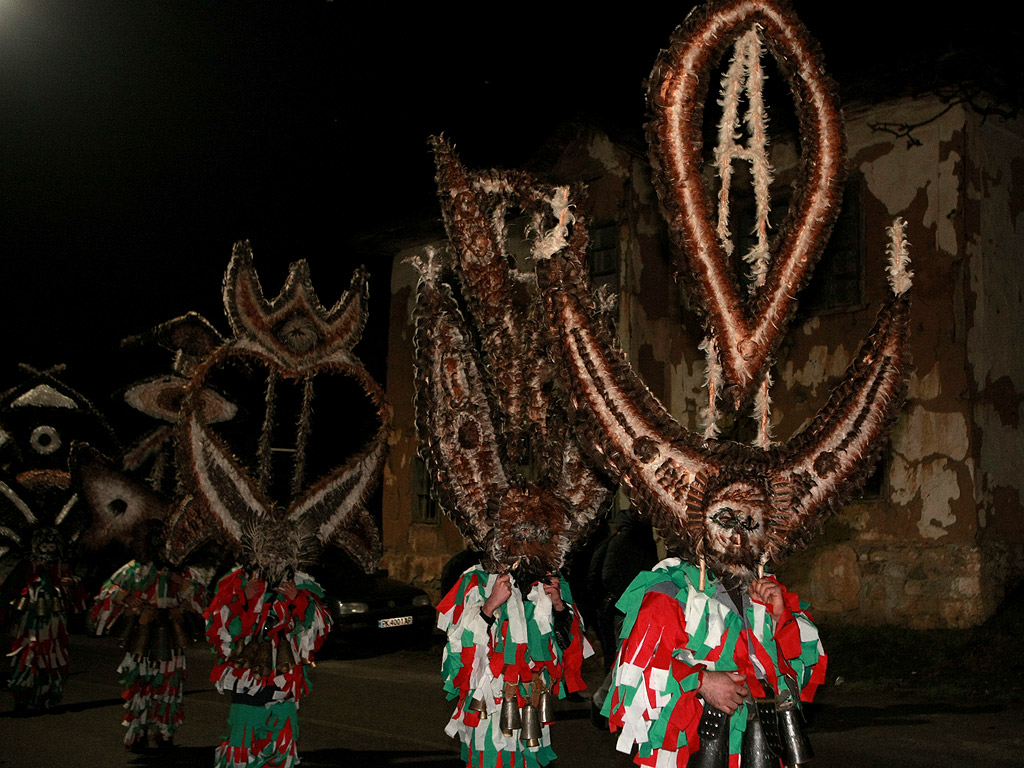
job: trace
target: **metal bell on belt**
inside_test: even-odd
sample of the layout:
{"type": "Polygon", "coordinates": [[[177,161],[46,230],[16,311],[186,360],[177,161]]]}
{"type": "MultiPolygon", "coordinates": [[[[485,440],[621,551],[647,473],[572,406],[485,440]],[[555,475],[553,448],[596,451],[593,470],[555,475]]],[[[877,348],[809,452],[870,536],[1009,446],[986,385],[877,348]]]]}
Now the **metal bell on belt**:
{"type": "Polygon", "coordinates": [[[517,699],[517,685],[514,683],[506,683],[502,703],[499,724],[503,734],[507,737],[512,737],[513,731],[522,728],[522,721],[517,699]]]}
{"type": "Polygon", "coordinates": [[[554,722],[554,699],[553,695],[546,685],[540,691],[539,695],[538,712],[541,724],[549,724],[554,722]]]}
{"type": "Polygon", "coordinates": [[[255,671],[261,676],[265,676],[269,675],[274,671],[273,656],[273,648],[272,643],[268,640],[263,640],[259,642],[256,657],[256,663],[254,666],[255,671]]]}
{"type": "Polygon", "coordinates": [[[773,754],[760,719],[756,713],[751,712],[748,716],[746,728],[743,735],[741,750],[741,764],[746,768],[778,768],[778,757],[773,754]]]}
{"type": "Polygon", "coordinates": [[[170,615],[173,643],[174,647],[180,650],[187,648],[190,643],[190,639],[184,625],[184,617],[180,608],[171,610],[170,615]]]}
{"type": "Polygon", "coordinates": [[[809,762],[815,755],[808,739],[804,733],[799,719],[800,715],[796,704],[792,701],[792,706],[780,707],[778,714],[778,720],[780,735],[782,743],[782,759],[785,765],[791,768],[809,762]]]}
{"type": "Polygon", "coordinates": [[[138,623],[138,614],[133,612],[124,616],[121,627],[119,647],[123,649],[129,648],[133,634],[138,623]]]}
{"type": "Polygon", "coordinates": [[[479,713],[481,719],[487,718],[486,704],[482,694],[478,694],[472,698],[467,708],[467,712],[472,712],[479,713]]]}
{"type": "Polygon", "coordinates": [[[291,643],[285,638],[280,642],[277,652],[277,656],[276,671],[280,673],[288,673],[292,668],[296,666],[291,643]]]}
{"type": "Polygon", "coordinates": [[[51,596],[44,594],[39,594],[35,602],[35,613],[37,617],[45,617],[52,613],[53,604],[53,600],[51,596]]]}
{"type": "Polygon", "coordinates": [[[522,709],[522,718],[521,741],[528,747],[534,747],[539,746],[541,735],[541,725],[538,710],[531,702],[527,702],[522,709]]]}
{"type": "Polygon", "coordinates": [[[125,650],[137,657],[145,656],[149,648],[151,628],[152,624],[139,622],[136,626],[134,631],[131,636],[129,645],[125,650]]]}
{"type": "Polygon", "coordinates": [[[158,661],[163,662],[170,661],[172,657],[171,638],[171,631],[169,625],[161,623],[156,626],[153,646],[150,656],[158,661]]]}

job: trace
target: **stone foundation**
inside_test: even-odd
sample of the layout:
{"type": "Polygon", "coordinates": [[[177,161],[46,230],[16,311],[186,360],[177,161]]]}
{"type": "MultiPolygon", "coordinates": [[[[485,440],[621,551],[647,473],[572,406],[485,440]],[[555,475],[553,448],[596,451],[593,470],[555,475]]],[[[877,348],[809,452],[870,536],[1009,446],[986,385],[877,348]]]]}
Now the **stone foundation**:
{"type": "Polygon", "coordinates": [[[995,612],[1007,591],[1019,584],[1024,576],[1024,546],[939,544],[913,546],[892,542],[844,542],[810,550],[793,557],[780,571],[779,579],[810,604],[810,611],[818,620],[833,624],[878,625],[897,625],[915,629],[964,628],[980,625],[995,612]]]}

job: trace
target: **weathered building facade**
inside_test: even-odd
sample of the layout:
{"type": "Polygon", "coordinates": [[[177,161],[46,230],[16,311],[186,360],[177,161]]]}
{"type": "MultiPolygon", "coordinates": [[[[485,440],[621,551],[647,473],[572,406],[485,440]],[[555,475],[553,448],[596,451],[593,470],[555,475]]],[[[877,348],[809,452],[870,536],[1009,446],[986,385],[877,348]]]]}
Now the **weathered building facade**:
{"type": "MultiPolygon", "coordinates": [[[[971,626],[985,620],[1024,573],[1024,509],[1021,496],[1024,447],[1020,424],[1024,388],[1022,250],[1015,226],[1024,224],[1024,124],[988,118],[928,97],[846,109],[850,174],[842,216],[773,368],[773,434],[783,442],[810,421],[856,353],[886,296],[885,263],[886,229],[897,215],[906,218],[914,271],[911,350],[914,366],[906,409],[892,436],[882,464],[861,496],[826,524],[824,533],[783,567],[783,579],[809,601],[819,618],[857,624],[897,623],[921,628],[971,626]],[[918,125],[907,138],[883,129],[896,124],[918,125]]],[[[629,149],[596,130],[578,128],[547,149],[537,172],[556,182],[587,182],[594,281],[618,289],[618,335],[634,366],[656,396],[685,427],[698,430],[706,401],[702,330],[677,283],[643,148],[629,149]]],[[[396,414],[383,494],[385,565],[397,576],[436,590],[443,564],[464,546],[459,532],[432,504],[416,448],[412,390],[414,269],[403,261],[419,247],[396,253],[393,274],[387,390],[396,414]]],[[[777,190],[785,190],[797,156],[781,141],[773,151],[777,190]]],[[[734,232],[742,231],[742,207],[734,207],[734,232]]],[[[734,436],[744,438],[741,424],[735,425],[734,436]]]]}

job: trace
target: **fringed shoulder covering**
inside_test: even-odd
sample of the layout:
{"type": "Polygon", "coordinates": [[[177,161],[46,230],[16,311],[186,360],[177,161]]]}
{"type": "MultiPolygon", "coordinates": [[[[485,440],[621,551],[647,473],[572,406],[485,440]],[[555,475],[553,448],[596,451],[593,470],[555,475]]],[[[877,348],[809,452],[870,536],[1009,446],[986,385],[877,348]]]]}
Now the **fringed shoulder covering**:
{"type": "MultiPolygon", "coordinates": [[[[622,628],[622,644],[616,661],[613,686],[603,708],[611,729],[620,731],[616,749],[628,753],[637,748],[635,762],[644,766],[684,765],[699,745],[697,728],[704,706],[697,694],[705,671],[744,671],[753,695],[765,695],[754,669],[758,669],[768,684],[777,689],[788,687],[787,676],[796,681],[801,701],[810,701],[824,678],[827,661],[814,624],[797,597],[783,588],[785,609],[777,628],[766,606],[755,601],[747,610],[747,622],[714,596],[722,587],[709,577],[703,591],[699,589],[699,569],[674,557],[659,564],[651,571],[639,574],[616,605],[627,615],[622,628]]],[[[746,722],[746,707],[741,707],[730,719],[730,752],[738,755],[746,722]]]]}

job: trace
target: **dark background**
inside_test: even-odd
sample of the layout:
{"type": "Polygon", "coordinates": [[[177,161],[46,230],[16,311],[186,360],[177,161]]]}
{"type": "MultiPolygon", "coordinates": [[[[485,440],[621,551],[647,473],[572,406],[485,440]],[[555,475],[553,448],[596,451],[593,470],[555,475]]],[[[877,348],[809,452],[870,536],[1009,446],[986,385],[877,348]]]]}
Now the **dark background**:
{"type": "MultiPolygon", "coordinates": [[[[509,4],[501,11],[447,7],[410,11],[396,4],[284,0],[233,2],[222,0],[0,0],[0,390],[19,380],[16,364],[69,365],[63,378],[109,411],[111,392],[143,375],[169,370],[169,354],[119,349],[119,340],[189,310],[200,311],[226,334],[219,287],[235,240],[250,239],[265,293],[276,296],[291,261],[307,258],[322,302],[330,307],[347,285],[352,267],[363,262],[372,272],[370,328],[357,351],[384,382],[391,253],[386,244],[411,225],[439,224],[427,136],[445,131],[470,167],[520,166],[561,121],[580,118],[640,135],[644,112],[642,81],[689,5],[629,3],[598,15],[581,4],[509,4]]],[[[981,44],[980,65],[1005,75],[1010,23],[985,2],[940,18],[938,6],[912,2],[838,4],[804,0],[795,7],[823,45],[829,69],[839,82],[871,82],[893,88],[911,59],[928,72],[959,65],[948,53],[965,43],[981,44]]]]}

